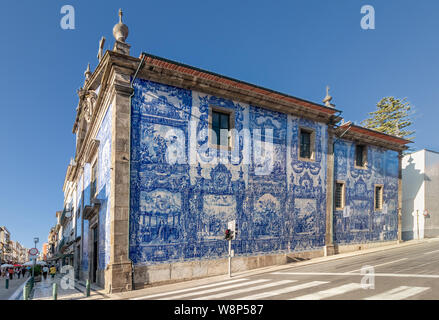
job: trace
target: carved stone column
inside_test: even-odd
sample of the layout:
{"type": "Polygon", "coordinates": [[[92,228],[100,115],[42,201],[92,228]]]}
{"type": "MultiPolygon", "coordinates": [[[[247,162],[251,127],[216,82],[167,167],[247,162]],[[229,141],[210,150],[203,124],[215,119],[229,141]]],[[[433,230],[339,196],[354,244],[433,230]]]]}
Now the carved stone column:
{"type": "Polygon", "coordinates": [[[110,222],[110,259],[107,267],[105,281],[106,291],[110,293],[126,291],[132,290],[132,265],[129,256],[129,224],[130,196],[130,165],[129,161],[130,157],[130,95],[132,90],[129,86],[129,76],[115,73],[111,92],[112,90],[112,128],[111,171],[110,222]]]}

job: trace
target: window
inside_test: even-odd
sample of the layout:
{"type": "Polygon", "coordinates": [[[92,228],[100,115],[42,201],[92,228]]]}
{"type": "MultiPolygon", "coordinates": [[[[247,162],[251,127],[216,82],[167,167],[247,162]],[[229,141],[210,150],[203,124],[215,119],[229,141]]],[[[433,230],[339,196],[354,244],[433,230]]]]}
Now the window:
{"type": "Polygon", "coordinates": [[[367,151],[365,146],[363,145],[356,145],[355,154],[355,166],[360,168],[364,168],[366,167],[367,159],[367,151]]]}
{"type": "Polygon", "coordinates": [[[314,160],[314,150],[315,134],[313,130],[301,128],[300,130],[299,139],[299,157],[304,160],[314,160]]]}
{"type": "Polygon", "coordinates": [[[92,167],[91,178],[90,191],[90,195],[92,199],[96,196],[97,190],[97,161],[95,161],[92,167]]]}
{"type": "Polygon", "coordinates": [[[212,135],[209,140],[211,145],[217,147],[232,148],[232,140],[231,129],[233,129],[233,124],[234,120],[233,115],[233,111],[225,110],[215,107],[210,110],[210,127],[215,133],[216,138],[212,135]]]}
{"type": "Polygon", "coordinates": [[[378,185],[376,186],[375,187],[375,210],[382,210],[383,200],[383,187],[382,185],[378,185]]]}
{"type": "Polygon", "coordinates": [[[338,182],[336,183],[335,194],[335,205],[336,209],[343,209],[345,205],[345,186],[344,182],[338,182]]]}

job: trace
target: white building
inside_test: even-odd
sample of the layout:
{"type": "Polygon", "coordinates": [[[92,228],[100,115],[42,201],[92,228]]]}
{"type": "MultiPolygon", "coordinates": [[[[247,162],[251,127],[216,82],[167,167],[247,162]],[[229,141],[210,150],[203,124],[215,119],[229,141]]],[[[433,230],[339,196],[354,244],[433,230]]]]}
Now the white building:
{"type": "Polygon", "coordinates": [[[404,156],[402,162],[403,205],[402,212],[402,240],[420,239],[439,236],[439,152],[423,149],[404,156]]]}

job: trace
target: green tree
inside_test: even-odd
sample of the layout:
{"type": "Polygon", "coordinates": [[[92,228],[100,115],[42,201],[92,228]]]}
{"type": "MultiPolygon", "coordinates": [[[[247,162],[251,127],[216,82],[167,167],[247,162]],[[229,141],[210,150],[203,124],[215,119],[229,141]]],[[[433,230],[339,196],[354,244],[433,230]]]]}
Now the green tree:
{"type": "Polygon", "coordinates": [[[413,140],[415,131],[409,129],[412,124],[412,117],[413,113],[410,105],[405,98],[401,100],[393,97],[386,97],[377,102],[377,110],[369,113],[369,118],[360,123],[365,127],[371,129],[391,135],[400,137],[409,140],[413,140]]]}

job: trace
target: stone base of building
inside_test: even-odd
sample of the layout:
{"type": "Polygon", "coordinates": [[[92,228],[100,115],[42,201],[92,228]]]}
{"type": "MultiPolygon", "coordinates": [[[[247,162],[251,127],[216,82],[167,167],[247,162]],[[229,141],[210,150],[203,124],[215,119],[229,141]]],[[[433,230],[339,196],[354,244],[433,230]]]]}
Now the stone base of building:
{"type": "Polygon", "coordinates": [[[439,237],[439,228],[429,228],[424,230],[424,238],[434,238],[439,237]]]}
{"type": "Polygon", "coordinates": [[[125,263],[116,263],[108,265],[105,271],[105,291],[108,293],[117,293],[122,292],[129,291],[133,290],[132,279],[132,265],[130,261],[125,263]]]}
{"type": "Polygon", "coordinates": [[[370,243],[363,243],[344,245],[337,245],[336,243],[335,248],[336,254],[346,253],[350,252],[363,250],[368,249],[385,246],[393,245],[398,244],[398,240],[393,240],[391,241],[372,242],[370,243]]]}
{"type": "Polygon", "coordinates": [[[323,249],[324,254],[322,255],[327,256],[335,255],[336,253],[336,246],[332,244],[330,245],[326,245],[323,249]]]}
{"type": "MultiPolygon", "coordinates": [[[[146,266],[134,266],[134,289],[140,289],[152,286],[173,283],[182,281],[193,280],[213,276],[224,275],[228,273],[228,258],[223,259],[205,260],[185,262],[181,262],[169,264],[162,264],[146,266]]],[[[301,261],[323,256],[324,252],[322,248],[314,251],[288,253],[256,256],[236,257],[232,258],[232,273],[240,272],[260,268],[277,265],[281,265],[293,262],[301,261]]]]}

